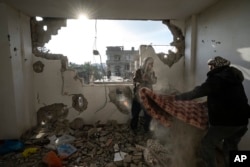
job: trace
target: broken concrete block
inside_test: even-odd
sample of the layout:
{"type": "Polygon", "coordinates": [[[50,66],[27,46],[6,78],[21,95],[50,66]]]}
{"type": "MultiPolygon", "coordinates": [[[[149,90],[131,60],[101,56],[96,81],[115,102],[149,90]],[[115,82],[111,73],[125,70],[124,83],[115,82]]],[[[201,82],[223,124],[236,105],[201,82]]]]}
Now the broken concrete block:
{"type": "Polygon", "coordinates": [[[75,118],[70,124],[70,128],[72,128],[74,130],[78,130],[82,128],[84,124],[84,123],[83,119],[78,117],[79,118],[75,118]]]}

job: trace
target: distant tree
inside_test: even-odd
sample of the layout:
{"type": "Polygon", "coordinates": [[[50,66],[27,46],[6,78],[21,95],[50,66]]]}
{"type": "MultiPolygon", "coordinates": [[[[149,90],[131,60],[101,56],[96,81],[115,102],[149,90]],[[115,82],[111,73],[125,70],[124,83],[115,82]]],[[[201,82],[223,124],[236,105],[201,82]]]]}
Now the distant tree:
{"type": "Polygon", "coordinates": [[[86,62],[83,64],[79,65],[74,63],[70,63],[69,67],[76,70],[79,77],[83,78],[85,84],[89,84],[90,83],[90,79],[92,75],[93,76],[93,80],[100,79],[102,78],[103,71],[102,73],[101,67],[100,69],[99,66],[95,65],[92,65],[90,62],[86,62]]]}

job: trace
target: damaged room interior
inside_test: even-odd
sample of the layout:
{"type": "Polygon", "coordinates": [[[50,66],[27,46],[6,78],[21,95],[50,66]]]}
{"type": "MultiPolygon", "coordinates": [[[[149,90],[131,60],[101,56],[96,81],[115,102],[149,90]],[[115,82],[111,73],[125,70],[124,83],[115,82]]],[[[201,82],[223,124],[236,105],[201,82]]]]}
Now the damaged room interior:
{"type": "MultiPolygon", "coordinates": [[[[221,56],[231,61],[231,65],[239,69],[244,77],[243,85],[248,99],[250,99],[250,24],[248,20],[249,16],[250,1],[246,0],[188,0],[154,0],[135,1],[129,0],[120,1],[114,0],[76,0],[72,1],[62,0],[0,0],[0,68],[1,85],[0,116],[0,167],[202,167],[199,163],[199,144],[206,131],[207,121],[206,115],[198,114],[192,119],[203,118],[200,122],[193,122],[180,115],[173,115],[164,108],[165,103],[161,106],[163,97],[175,95],[191,90],[205,81],[208,72],[207,61],[217,56],[221,56]],[[149,57],[153,59],[153,69],[157,80],[152,87],[153,93],[141,92],[140,97],[152,99],[156,101],[148,101],[157,112],[161,111],[163,116],[156,114],[152,119],[147,133],[143,131],[144,113],[140,112],[136,134],[130,129],[132,101],[135,96],[133,78],[138,68],[143,67],[144,60],[149,57]],[[133,38],[123,44],[111,40],[115,37],[120,41],[124,40],[116,34],[118,27],[114,26],[113,22],[142,24],[137,34],[131,32],[133,38]],[[81,29],[85,29],[83,35],[75,31],[76,36],[54,41],[68,27],[77,28],[77,21],[80,15],[87,16],[81,23],[81,29]],[[143,40],[138,42],[139,37],[151,36],[162,32],[161,39],[166,38],[164,43],[157,41],[143,40]],[[58,45],[57,51],[51,51],[48,45],[52,43],[67,42],[66,46],[58,45]],[[70,46],[79,46],[81,53],[76,52],[74,48],[70,50],[70,46]],[[159,32],[150,28],[151,24],[160,27],[159,32]],[[85,36],[90,36],[89,42],[80,43],[85,36]],[[86,22],[91,22],[93,28],[87,29],[86,22]],[[75,55],[80,56],[72,61],[69,55],[75,55]],[[102,41],[104,44],[103,48],[99,47],[102,41]],[[68,48],[69,52],[63,53],[68,48]],[[102,39],[101,33],[105,34],[102,39]]],[[[239,144],[239,150],[250,150],[250,132],[248,131],[243,137],[239,144]]],[[[221,147],[216,148],[216,162],[218,167],[224,167],[221,147]]],[[[193,101],[206,109],[201,103],[206,103],[206,98],[200,98],[193,101]]]]}

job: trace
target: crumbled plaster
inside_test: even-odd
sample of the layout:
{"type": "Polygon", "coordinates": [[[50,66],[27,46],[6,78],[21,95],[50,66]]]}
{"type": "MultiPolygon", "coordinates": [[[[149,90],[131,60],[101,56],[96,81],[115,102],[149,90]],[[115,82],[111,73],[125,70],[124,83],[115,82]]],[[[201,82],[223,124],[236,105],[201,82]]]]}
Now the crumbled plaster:
{"type": "Polygon", "coordinates": [[[170,67],[175,63],[178,62],[181,57],[184,56],[185,48],[185,38],[180,28],[170,22],[170,20],[163,20],[163,24],[165,24],[169,29],[173,36],[173,42],[170,43],[170,45],[175,47],[177,51],[175,52],[174,52],[170,50],[169,49],[167,54],[163,53],[161,53],[157,54],[157,55],[162,62],[170,67]]]}
{"type": "Polygon", "coordinates": [[[45,43],[46,43],[51,39],[51,35],[57,35],[58,31],[61,27],[65,27],[67,24],[67,19],[61,18],[43,18],[43,20],[41,21],[37,21],[35,17],[32,17],[30,21],[31,28],[31,32],[32,42],[33,51],[37,50],[37,47],[43,47],[45,43]],[[47,30],[43,30],[44,26],[47,26],[47,30]]]}
{"type": "MultiPolygon", "coordinates": [[[[85,167],[169,167],[203,167],[199,162],[200,161],[198,150],[200,141],[205,131],[201,131],[178,120],[175,121],[172,127],[166,128],[155,122],[154,129],[152,129],[151,133],[144,133],[142,124],[139,124],[138,130],[136,134],[131,131],[129,127],[129,122],[125,124],[119,124],[114,120],[110,120],[104,124],[96,123],[93,125],[88,124],[80,125],[81,128],[76,130],[69,127],[69,121],[65,120],[61,121],[57,121],[49,126],[38,126],[31,129],[22,134],[21,139],[25,147],[24,151],[30,148],[38,148],[36,152],[29,153],[28,156],[24,156],[19,150],[5,155],[0,156],[0,166],[17,167],[15,166],[22,167],[34,166],[38,167],[49,166],[43,163],[43,159],[48,152],[55,151],[56,155],[60,155],[56,151],[56,146],[55,139],[59,143],[65,142],[76,148],[76,152],[66,158],[62,159],[63,166],[72,167],[72,166],[85,167]],[[116,155],[126,153],[126,155],[117,161],[116,155]]],[[[223,167],[223,153],[220,146],[216,150],[217,167],[223,167]]],[[[140,116],[139,121],[140,122],[144,119],[140,116]]]]}
{"type": "Polygon", "coordinates": [[[58,120],[62,120],[66,119],[69,109],[68,111],[67,105],[66,105],[62,103],[53,103],[55,104],[48,105],[40,108],[37,112],[37,121],[38,125],[46,124],[48,123],[52,123],[58,120]]]}
{"type": "Polygon", "coordinates": [[[55,18],[43,18],[43,21],[35,21],[37,20],[33,17],[30,21],[31,29],[32,47],[33,53],[35,56],[51,60],[61,60],[62,64],[62,66],[61,70],[64,71],[67,69],[68,60],[66,56],[64,56],[61,54],[55,54],[47,53],[50,52],[45,49],[44,48],[44,44],[48,42],[51,38],[51,35],[57,35],[58,31],[61,27],[65,27],[67,19],[55,18]],[[47,31],[44,30],[43,27],[46,26],[48,27],[47,31]]]}
{"type": "Polygon", "coordinates": [[[71,122],[70,123],[70,128],[74,130],[80,130],[84,125],[84,120],[82,118],[78,117],[76,118],[71,122]]]}
{"type": "Polygon", "coordinates": [[[35,51],[34,54],[36,57],[40,57],[48,60],[61,60],[61,71],[63,72],[67,70],[68,66],[68,60],[67,56],[65,56],[61,54],[52,54],[44,52],[39,51],[35,51]]]}
{"type": "Polygon", "coordinates": [[[109,87],[109,94],[110,102],[111,102],[117,107],[120,112],[125,114],[129,114],[130,112],[132,97],[132,91],[130,87],[128,86],[117,86],[113,87],[109,87]]]}

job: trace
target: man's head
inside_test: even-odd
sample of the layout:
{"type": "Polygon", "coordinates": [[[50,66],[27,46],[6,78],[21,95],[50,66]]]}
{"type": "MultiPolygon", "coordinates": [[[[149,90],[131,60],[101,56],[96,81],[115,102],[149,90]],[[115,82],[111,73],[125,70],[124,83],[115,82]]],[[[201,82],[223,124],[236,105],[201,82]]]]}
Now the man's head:
{"type": "Polygon", "coordinates": [[[209,59],[208,62],[209,69],[212,70],[215,68],[226,66],[229,66],[230,65],[230,61],[223,58],[219,56],[217,56],[213,59],[209,59]]]}

